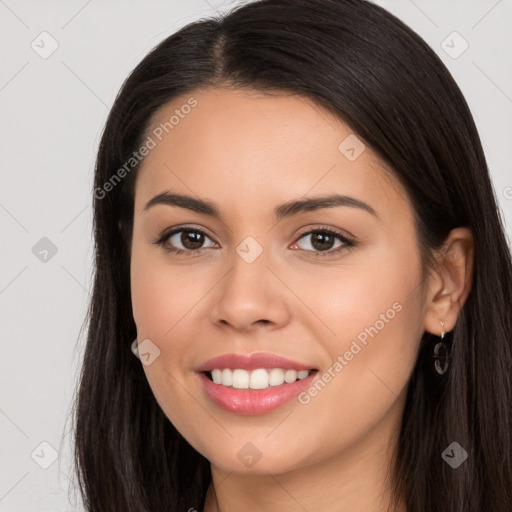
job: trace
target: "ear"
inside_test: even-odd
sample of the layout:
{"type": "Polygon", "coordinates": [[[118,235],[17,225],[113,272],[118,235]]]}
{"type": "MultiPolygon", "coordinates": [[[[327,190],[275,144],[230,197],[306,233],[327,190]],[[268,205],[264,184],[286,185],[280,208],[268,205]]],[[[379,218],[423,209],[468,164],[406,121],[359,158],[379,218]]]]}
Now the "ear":
{"type": "Polygon", "coordinates": [[[437,267],[431,271],[427,296],[425,305],[424,324],[425,330],[436,335],[441,335],[443,328],[440,322],[444,323],[444,329],[447,333],[454,328],[460,311],[466,300],[471,288],[474,257],[474,238],[469,228],[459,227],[452,230],[436,255],[437,267]]]}

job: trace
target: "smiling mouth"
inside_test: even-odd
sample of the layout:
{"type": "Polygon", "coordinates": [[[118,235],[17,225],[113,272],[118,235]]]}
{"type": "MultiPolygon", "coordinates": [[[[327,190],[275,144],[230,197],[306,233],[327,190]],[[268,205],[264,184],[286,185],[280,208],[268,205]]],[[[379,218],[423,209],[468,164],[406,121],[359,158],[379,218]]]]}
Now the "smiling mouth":
{"type": "Polygon", "coordinates": [[[261,368],[253,370],[237,369],[232,369],[226,368],[224,369],[216,369],[202,372],[210,381],[221,386],[233,389],[264,389],[285,384],[290,384],[306,378],[319,370],[314,369],[308,370],[299,370],[276,368],[261,368]]]}

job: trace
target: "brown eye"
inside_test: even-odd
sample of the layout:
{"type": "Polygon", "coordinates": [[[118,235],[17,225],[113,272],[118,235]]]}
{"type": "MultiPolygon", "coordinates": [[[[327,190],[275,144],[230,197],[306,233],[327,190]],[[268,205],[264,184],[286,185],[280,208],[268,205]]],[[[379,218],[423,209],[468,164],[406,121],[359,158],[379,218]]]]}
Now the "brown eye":
{"type": "Polygon", "coordinates": [[[336,239],[333,235],[322,232],[315,232],[312,236],[311,241],[311,245],[317,250],[322,251],[331,249],[336,239]]]}
{"type": "Polygon", "coordinates": [[[310,246],[312,250],[319,251],[326,251],[331,249],[334,247],[337,240],[342,240],[336,247],[336,248],[348,241],[344,239],[338,234],[329,231],[321,230],[314,230],[316,231],[311,231],[301,236],[300,240],[305,239],[310,238],[309,244],[305,244],[310,246]]]}
{"type": "Polygon", "coordinates": [[[216,245],[202,230],[189,228],[182,228],[180,229],[176,229],[167,234],[165,234],[157,241],[155,243],[163,246],[167,251],[179,254],[190,252],[191,253],[197,253],[208,247],[215,247],[216,245]],[[211,244],[206,246],[204,245],[207,240],[210,240],[211,244]]]}
{"type": "Polygon", "coordinates": [[[327,256],[335,254],[342,250],[350,248],[356,245],[355,241],[340,233],[326,228],[320,228],[322,229],[311,230],[306,233],[304,233],[294,245],[307,252],[311,252],[316,256],[327,256]],[[309,242],[304,244],[301,248],[300,244],[302,240],[307,240],[309,237],[309,242]]]}
{"type": "Polygon", "coordinates": [[[203,245],[204,241],[205,235],[196,231],[191,231],[185,230],[181,231],[181,235],[179,238],[179,240],[185,248],[190,250],[199,249],[203,245]]]}

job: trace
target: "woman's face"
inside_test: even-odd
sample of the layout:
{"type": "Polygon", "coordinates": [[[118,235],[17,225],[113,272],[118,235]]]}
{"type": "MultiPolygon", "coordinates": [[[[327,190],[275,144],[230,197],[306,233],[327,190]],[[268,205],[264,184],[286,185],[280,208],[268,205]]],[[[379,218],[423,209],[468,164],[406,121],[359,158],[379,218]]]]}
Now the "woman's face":
{"type": "Polygon", "coordinates": [[[400,183],[344,123],[311,101],[292,95],[270,96],[250,90],[208,89],[178,98],[158,112],[147,138],[149,150],[136,182],[131,267],[133,313],[147,380],[163,412],[192,446],[217,466],[235,472],[280,473],[341,457],[354,456],[354,447],[371,450],[387,447],[401,419],[407,386],[424,328],[424,286],[411,206],[400,183]],[[235,359],[208,364],[208,360],[228,354],[246,356],[262,353],[291,360],[287,373],[284,361],[235,359]],[[204,201],[214,208],[188,208],[184,200],[150,201],[164,192],[191,197],[188,203],[204,201]],[[336,195],[346,197],[315,207],[303,202],[336,195]],[[305,376],[292,370],[317,370],[295,383],[281,381],[305,376]],[[201,371],[215,369],[215,379],[231,386],[212,382],[201,371]],[[161,246],[154,242],[167,235],[161,246]]]}

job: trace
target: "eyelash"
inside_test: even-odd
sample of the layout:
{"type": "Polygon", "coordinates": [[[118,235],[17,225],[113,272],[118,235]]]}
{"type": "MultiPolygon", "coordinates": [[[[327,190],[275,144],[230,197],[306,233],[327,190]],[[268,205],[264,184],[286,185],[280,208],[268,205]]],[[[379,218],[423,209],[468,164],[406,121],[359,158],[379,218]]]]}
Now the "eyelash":
{"type": "MultiPolygon", "coordinates": [[[[309,235],[316,233],[320,233],[333,236],[341,241],[344,245],[340,246],[335,249],[331,249],[324,251],[304,251],[308,253],[312,253],[321,258],[330,256],[338,253],[343,250],[349,249],[356,246],[357,244],[355,240],[340,232],[324,226],[322,227],[313,229],[301,234],[295,243],[309,235]]],[[[196,250],[174,248],[168,247],[164,247],[164,243],[172,236],[183,231],[187,231],[200,234],[211,239],[203,230],[190,226],[182,226],[167,232],[165,232],[156,240],[153,243],[164,248],[168,252],[178,255],[198,253],[208,248],[204,247],[196,250]]]]}

